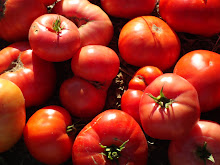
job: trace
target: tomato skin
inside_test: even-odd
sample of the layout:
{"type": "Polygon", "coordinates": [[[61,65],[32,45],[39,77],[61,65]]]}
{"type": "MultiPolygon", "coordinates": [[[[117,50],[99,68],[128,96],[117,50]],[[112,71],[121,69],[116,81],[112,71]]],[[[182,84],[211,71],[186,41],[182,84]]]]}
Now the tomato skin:
{"type": "Polygon", "coordinates": [[[18,86],[11,82],[11,81],[3,79],[0,78],[0,126],[1,124],[0,131],[0,153],[4,152],[8,150],[16,144],[19,140],[21,138],[26,121],[26,116],[25,101],[22,93],[18,86]]]}
{"type": "Polygon", "coordinates": [[[28,38],[28,32],[32,22],[38,17],[43,14],[47,13],[47,8],[38,0],[1,0],[0,5],[0,25],[1,29],[0,34],[0,38],[1,38],[9,42],[14,42],[18,41],[27,40],[28,38]]]}
{"type": "Polygon", "coordinates": [[[105,103],[107,92],[101,88],[97,88],[89,82],[81,78],[75,76],[66,80],[61,84],[59,96],[62,104],[73,116],[81,118],[92,118],[94,117],[103,110],[105,103]]]}
{"type": "Polygon", "coordinates": [[[102,45],[107,46],[111,40],[113,36],[114,31],[113,29],[113,25],[110,19],[106,13],[98,6],[91,3],[87,0],[62,0],[57,3],[56,4],[52,10],[52,13],[54,13],[62,15],[73,21],[78,27],[80,35],[81,43],[81,47],[88,45],[102,45]]]}
{"type": "Polygon", "coordinates": [[[75,75],[91,81],[97,81],[103,83],[113,80],[115,78],[119,71],[120,61],[118,55],[110,48],[105,46],[99,45],[90,45],[82,47],[75,55],[74,53],[74,55],[71,62],[71,67],[74,74],[75,75]]]}
{"type": "Polygon", "coordinates": [[[170,140],[177,139],[187,134],[192,128],[200,118],[200,109],[198,97],[196,90],[188,81],[181,77],[175,74],[171,73],[166,73],[156,78],[151,84],[149,84],[146,88],[142,97],[140,101],[139,110],[140,117],[142,126],[146,134],[152,137],[157,139],[170,140]],[[152,99],[149,94],[153,95],[154,97],[158,97],[162,88],[163,88],[163,92],[166,98],[174,100],[167,108],[161,106],[152,99]]]}
{"type": "MultiPolygon", "coordinates": [[[[183,138],[177,140],[171,141],[169,145],[168,152],[170,163],[172,165],[203,165],[204,163],[202,159],[201,159],[195,154],[198,146],[202,146],[204,142],[207,142],[207,149],[213,156],[215,160],[215,165],[219,165],[220,163],[220,133],[219,135],[220,129],[220,125],[217,123],[210,121],[204,120],[200,120],[197,124],[191,131],[188,135],[183,138]]],[[[208,160],[205,162],[209,165],[214,164],[210,161],[208,160]]]]}
{"type": "Polygon", "coordinates": [[[57,1],[58,0],[39,0],[46,6],[47,6],[51,5],[57,1]]]}
{"type": "Polygon", "coordinates": [[[80,47],[80,37],[78,29],[74,23],[68,19],[63,16],[56,14],[44,14],[36,19],[32,24],[29,31],[29,40],[31,47],[35,53],[37,55],[41,58],[48,61],[54,62],[58,62],[65,61],[71,59],[73,55],[80,47]],[[53,28],[54,22],[56,22],[56,20],[60,20],[60,26],[61,30],[57,33],[53,28]]]}
{"type": "Polygon", "coordinates": [[[220,24],[219,20],[220,10],[220,1],[218,0],[183,0],[185,1],[179,0],[160,0],[159,5],[159,12],[162,18],[176,31],[180,32],[184,32],[193,34],[206,36],[209,37],[219,33],[220,31],[220,24]]]}
{"type": "Polygon", "coordinates": [[[23,134],[25,143],[31,155],[39,161],[46,164],[60,164],[64,162],[71,157],[71,152],[73,141],[73,137],[67,135],[66,130],[68,126],[72,125],[71,117],[67,110],[59,106],[52,105],[50,106],[44,107],[36,111],[29,119],[25,127],[23,134]]]}
{"type": "Polygon", "coordinates": [[[121,152],[121,156],[118,160],[118,164],[123,165],[128,164],[141,165],[145,165],[147,162],[148,148],[147,141],[144,134],[139,125],[131,116],[124,112],[119,110],[112,109],[106,110],[98,115],[89,123],[83,128],[77,136],[74,142],[72,150],[72,156],[73,164],[78,165],[97,164],[104,165],[117,164],[107,159],[107,157],[101,154],[105,150],[99,145],[101,144],[105,146],[109,146],[113,145],[119,146],[128,139],[129,141],[125,144],[125,148],[121,152]]]}
{"type": "Polygon", "coordinates": [[[157,67],[163,71],[173,66],[177,60],[180,54],[180,42],[178,37],[174,31],[161,19],[154,16],[144,16],[140,17],[136,17],[125,24],[120,33],[119,37],[118,46],[120,52],[121,58],[129,64],[140,67],[151,65],[157,67]],[[169,38],[169,40],[166,39],[169,38]]]}
{"type": "Polygon", "coordinates": [[[47,101],[54,91],[56,83],[56,71],[53,63],[44,60],[35,55],[31,49],[28,42],[16,42],[1,50],[0,53],[0,73],[1,71],[0,77],[11,81],[15,83],[21,90],[23,94],[25,99],[25,103],[26,107],[29,107],[39,105],[47,101]],[[5,72],[10,66],[14,60],[20,60],[23,66],[10,72],[5,72]]]}
{"type": "Polygon", "coordinates": [[[214,109],[220,106],[220,103],[218,98],[220,97],[220,88],[219,84],[220,80],[220,77],[218,73],[220,72],[220,55],[217,53],[211,51],[205,50],[195,50],[186,54],[182,57],[179,60],[176,64],[174,68],[174,73],[179,75],[188,80],[196,89],[198,93],[200,104],[201,110],[202,112],[206,112],[214,109]]]}
{"type": "Polygon", "coordinates": [[[154,8],[155,8],[156,2],[156,0],[143,0],[135,1],[117,0],[101,0],[101,5],[105,12],[112,16],[116,17],[127,18],[132,18],[145,15],[148,15],[152,13],[154,8]]]}

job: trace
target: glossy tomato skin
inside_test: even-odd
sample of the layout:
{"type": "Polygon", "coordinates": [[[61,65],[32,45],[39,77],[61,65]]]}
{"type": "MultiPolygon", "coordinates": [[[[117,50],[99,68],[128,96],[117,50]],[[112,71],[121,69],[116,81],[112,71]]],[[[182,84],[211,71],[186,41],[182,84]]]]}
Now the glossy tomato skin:
{"type": "Polygon", "coordinates": [[[46,164],[60,164],[64,162],[71,157],[71,152],[73,141],[73,137],[69,136],[66,131],[68,126],[72,125],[71,117],[67,110],[59,106],[53,105],[45,107],[38,110],[29,118],[25,127],[23,135],[24,135],[24,140],[30,154],[39,161],[46,164]]]}
{"type": "Polygon", "coordinates": [[[120,61],[118,55],[110,48],[105,46],[99,45],[89,45],[82,47],[73,57],[71,63],[71,67],[74,74],[75,75],[83,78],[87,80],[101,82],[99,83],[104,83],[110,81],[111,81],[115,78],[119,71],[120,61]]]}
{"type": "Polygon", "coordinates": [[[89,2],[88,0],[62,0],[57,3],[56,4],[52,10],[52,13],[54,13],[62,15],[73,21],[78,27],[80,35],[81,43],[81,47],[88,45],[102,45],[107,46],[111,40],[113,36],[114,31],[113,29],[113,25],[110,19],[106,13],[98,6],[89,2]]]}
{"type": "Polygon", "coordinates": [[[126,147],[121,151],[121,155],[118,160],[118,164],[123,165],[127,164],[142,165],[146,165],[147,161],[148,153],[148,148],[147,141],[144,134],[139,125],[131,116],[124,112],[119,110],[111,109],[110,110],[106,110],[98,115],[89,123],[82,129],[75,139],[72,151],[72,156],[73,164],[78,165],[86,165],[91,164],[89,165],[97,164],[104,165],[116,164],[116,162],[110,160],[105,156],[101,153],[105,150],[99,145],[108,146],[114,145],[119,146],[124,142],[128,140],[124,147],[126,147]]]}
{"type": "Polygon", "coordinates": [[[29,40],[31,47],[35,53],[37,55],[41,58],[48,61],[54,62],[58,62],[65,61],[71,59],[73,55],[80,47],[80,37],[78,29],[74,23],[68,19],[63,16],[56,14],[45,14],[35,19],[30,28],[29,33],[29,40]],[[58,33],[53,27],[56,21],[60,21],[60,25],[57,26],[61,29],[58,33]]]}
{"type": "Polygon", "coordinates": [[[161,19],[154,16],[140,16],[142,17],[137,17],[131,20],[125,24],[120,33],[119,37],[118,46],[122,59],[128,63],[135,66],[142,67],[147,65],[151,65],[157,67],[163,71],[173,66],[177,60],[179,56],[180,52],[180,42],[178,37],[174,31],[161,19]]]}
{"type": "Polygon", "coordinates": [[[105,12],[112,16],[116,17],[127,18],[132,18],[145,15],[148,15],[152,13],[156,5],[156,0],[141,0],[137,1],[133,0],[134,1],[120,0],[101,0],[101,5],[105,12]]]}
{"type": "Polygon", "coordinates": [[[41,15],[47,13],[47,8],[38,0],[1,0],[0,3],[0,25],[1,29],[0,34],[0,38],[1,38],[9,42],[15,42],[25,40],[29,39],[28,38],[28,32],[31,25],[34,20],[41,15]]]}
{"type": "Polygon", "coordinates": [[[181,77],[175,74],[171,73],[166,73],[156,78],[151,84],[149,84],[146,88],[140,102],[139,109],[140,117],[142,126],[146,134],[152,137],[157,139],[170,140],[177,139],[189,133],[200,117],[200,109],[198,97],[196,90],[188,81],[181,77]],[[167,99],[172,99],[173,101],[167,108],[163,107],[152,98],[150,96],[158,97],[162,88],[163,93],[167,99]]]}
{"type": "MultiPolygon", "coordinates": [[[[207,141],[207,148],[208,152],[210,152],[214,158],[215,162],[214,164],[216,165],[220,165],[220,133],[219,135],[220,129],[220,125],[217,123],[210,121],[204,120],[200,120],[188,135],[178,140],[171,141],[169,145],[168,152],[170,163],[172,165],[203,165],[204,161],[197,155],[196,156],[197,147],[202,147],[205,141],[206,143],[207,141]]],[[[206,159],[206,163],[207,165],[211,165],[214,163],[206,159]]]]}
{"type": "Polygon", "coordinates": [[[56,71],[53,63],[44,60],[35,55],[30,47],[29,42],[16,42],[1,50],[0,53],[0,73],[1,71],[0,77],[11,81],[15,83],[21,90],[23,94],[25,99],[25,103],[26,107],[36,106],[45,103],[50,97],[53,93],[55,88],[56,82],[56,71]],[[12,70],[8,71],[12,65],[15,65],[12,70]],[[17,64],[14,64],[14,61],[17,61],[17,64]]]}
{"type": "Polygon", "coordinates": [[[103,110],[105,103],[107,92],[101,88],[98,88],[89,82],[79,77],[74,76],[74,77],[68,79],[64,81],[61,85],[59,94],[60,100],[62,104],[73,116],[81,118],[92,118],[94,117],[103,110]]]}
{"type": "Polygon", "coordinates": [[[7,151],[17,143],[21,137],[25,126],[26,120],[26,116],[25,101],[22,93],[18,86],[11,82],[11,81],[3,79],[0,78],[0,126],[1,124],[0,131],[0,153],[7,151]]]}
{"type": "Polygon", "coordinates": [[[184,32],[194,34],[201,35],[209,37],[213,35],[218,34],[220,31],[220,24],[219,20],[220,10],[220,1],[218,0],[183,0],[185,1],[179,0],[160,0],[159,5],[159,12],[162,18],[176,31],[180,32],[184,32]]]}
{"type": "Polygon", "coordinates": [[[179,75],[188,80],[196,89],[198,93],[200,104],[201,110],[202,112],[206,112],[214,109],[220,106],[220,103],[218,98],[220,97],[220,87],[219,85],[220,81],[220,77],[218,73],[220,72],[220,55],[217,53],[211,51],[205,50],[195,50],[186,54],[182,57],[179,60],[176,64],[174,68],[174,73],[179,75]]]}

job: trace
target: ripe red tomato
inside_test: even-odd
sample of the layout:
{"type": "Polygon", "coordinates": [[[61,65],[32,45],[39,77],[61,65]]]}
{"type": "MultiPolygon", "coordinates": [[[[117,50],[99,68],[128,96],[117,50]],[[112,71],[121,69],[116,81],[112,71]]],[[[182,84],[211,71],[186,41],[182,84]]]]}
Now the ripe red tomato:
{"type": "Polygon", "coordinates": [[[53,106],[48,106],[38,110],[29,118],[25,127],[24,132],[24,140],[30,154],[39,161],[46,164],[60,164],[64,162],[71,157],[71,152],[73,141],[73,137],[69,136],[67,132],[68,126],[72,125],[71,117],[69,113],[63,108],[59,106],[51,105],[53,106]]]}
{"type": "Polygon", "coordinates": [[[41,58],[48,61],[57,62],[65,61],[71,59],[73,55],[80,47],[80,37],[78,29],[74,23],[68,19],[63,16],[56,14],[46,14],[37,18],[32,24],[29,31],[29,40],[31,47],[36,55],[37,55],[41,58]]]}
{"type": "Polygon", "coordinates": [[[220,23],[219,19],[220,13],[220,1],[218,0],[164,0],[160,0],[159,5],[159,12],[163,19],[176,31],[181,32],[185,32],[193,34],[201,35],[206,36],[211,36],[220,32],[220,23]]]}
{"type": "Polygon", "coordinates": [[[146,87],[148,85],[157,77],[163,74],[163,73],[159,68],[152,66],[145,66],[140,68],[135,72],[135,73],[133,77],[129,82],[128,87],[129,89],[144,90],[146,87]]]}
{"type": "Polygon", "coordinates": [[[64,16],[71,20],[78,26],[80,35],[81,42],[81,46],[92,45],[102,45],[107,46],[111,40],[113,36],[113,26],[111,21],[106,13],[98,6],[91,3],[87,0],[62,0],[57,3],[56,4],[52,10],[52,13],[56,13],[64,16]]]}
{"type": "Polygon", "coordinates": [[[173,66],[177,60],[180,54],[180,42],[178,37],[174,31],[161,19],[154,16],[141,16],[143,17],[138,17],[131,20],[127,23],[125,25],[122,29],[119,36],[118,46],[120,53],[121,57],[129,64],[136,66],[142,67],[148,65],[157,67],[163,71],[173,66]]]}
{"type": "Polygon", "coordinates": [[[146,138],[140,126],[131,116],[124,112],[119,110],[111,109],[103,112],[98,115],[89,123],[83,128],[77,136],[74,142],[72,152],[72,159],[74,165],[79,165],[114,164],[118,164],[123,165],[127,164],[146,165],[148,156],[148,147],[146,138]]]}
{"type": "Polygon", "coordinates": [[[44,60],[35,55],[30,47],[29,42],[16,42],[1,50],[0,53],[0,78],[8,79],[16,84],[21,90],[23,94],[25,99],[25,103],[26,107],[34,106],[39,105],[43,103],[48,100],[53,93],[55,88],[56,82],[56,71],[53,63],[44,60]]]}
{"type": "Polygon", "coordinates": [[[132,18],[145,15],[148,15],[152,13],[154,9],[156,4],[156,0],[142,0],[134,1],[136,0],[131,1],[123,0],[101,0],[101,5],[105,12],[112,16],[116,17],[127,18],[132,18]]]}
{"type": "Polygon", "coordinates": [[[82,47],[75,55],[74,53],[71,63],[71,67],[74,74],[75,75],[91,81],[97,81],[103,83],[110,81],[111,81],[115,78],[119,71],[120,61],[118,55],[110,48],[105,46],[99,45],[89,45],[82,47]]]}
{"type": "Polygon", "coordinates": [[[89,82],[76,76],[73,77],[66,80],[61,84],[60,91],[60,100],[62,104],[73,116],[81,118],[92,118],[94,117],[103,110],[105,103],[107,93],[106,90],[95,86],[89,82]]]}
{"type": "Polygon", "coordinates": [[[182,138],[177,140],[171,141],[168,149],[168,153],[170,162],[171,165],[204,165],[202,164],[211,165],[220,165],[220,133],[219,135],[220,129],[220,125],[217,123],[211,121],[203,120],[204,121],[199,121],[197,124],[188,135],[182,138]]]}
{"type": "Polygon", "coordinates": [[[4,152],[8,150],[12,147],[18,142],[22,135],[24,127],[25,127],[26,118],[25,101],[22,93],[18,86],[11,82],[11,81],[3,79],[0,78],[0,153],[4,152]]]}
{"type": "Polygon", "coordinates": [[[146,88],[142,97],[140,101],[139,110],[140,117],[142,126],[146,134],[154,138],[158,139],[171,140],[179,138],[189,133],[200,117],[200,109],[199,104],[198,95],[195,88],[186,80],[180,76],[172,73],[166,73],[156,78],[151,84],[149,84],[146,88]]]}
{"type": "Polygon", "coordinates": [[[0,28],[1,26],[0,34],[0,38],[1,38],[7,41],[12,42],[24,40],[28,40],[28,32],[31,25],[34,20],[41,15],[47,13],[47,8],[38,0],[1,0],[0,3],[0,28]]]}
{"type": "Polygon", "coordinates": [[[173,72],[181,76],[189,81],[196,89],[198,93],[200,104],[201,110],[202,112],[206,112],[214,109],[220,106],[219,97],[220,99],[220,75],[217,73],[220,73],[220,54],[211,51],[205,50],[195,50],[186,54],[182,57],[179,60],[176,64],[173,72]]]}

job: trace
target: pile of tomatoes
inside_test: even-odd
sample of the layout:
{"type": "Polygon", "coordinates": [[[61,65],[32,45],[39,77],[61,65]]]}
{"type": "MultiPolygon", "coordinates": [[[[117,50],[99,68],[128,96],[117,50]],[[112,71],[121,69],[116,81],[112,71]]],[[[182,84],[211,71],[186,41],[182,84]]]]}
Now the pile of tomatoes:
{"type": "Polygon", "coordinates": [[[157,0],[140,0],[136,1],[116,0],[0,0],[0,136],[0,164],[6,165],[11,164],[44,164],[53,165],[62,164],[87,165],[116,164],[123,165],[127,164],[142,165],[187,165],[191,164],[206,165],[212,164],[220,165],[220,120],[219,116],[220,98],[220,0],[157,0]]]}

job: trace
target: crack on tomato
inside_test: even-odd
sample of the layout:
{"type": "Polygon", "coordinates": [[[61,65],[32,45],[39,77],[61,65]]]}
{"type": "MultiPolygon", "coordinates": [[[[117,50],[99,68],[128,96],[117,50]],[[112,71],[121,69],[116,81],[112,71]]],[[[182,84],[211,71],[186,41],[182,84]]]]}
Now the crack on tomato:
{"type": "MultiPolygon", "coordinates": [[[[12,62],[11,63],[8,68],[8,70],[7,68],[4,72],[3,70],[3,73],[10,72],[14,72],[22,68],[25,68],[23,63],[22,62],[20,58],[20,54],[17,59],[12,62]]],[[[2,74],[1,72],[0,74],[2,74]]]]}
{"type": "Polygon", "coordinates": [[[84,18],[72,17],[67,18],[70,19],[78,28],[84,25],[88,22],[89,22],[89,19],[84,18]]]}
{"type": "Polygon", "coordinates": [[[5,13],[6,7],[5,7],[7,0],[1,0],[0,3],[0,19],[4,17],[5,13]]]}

